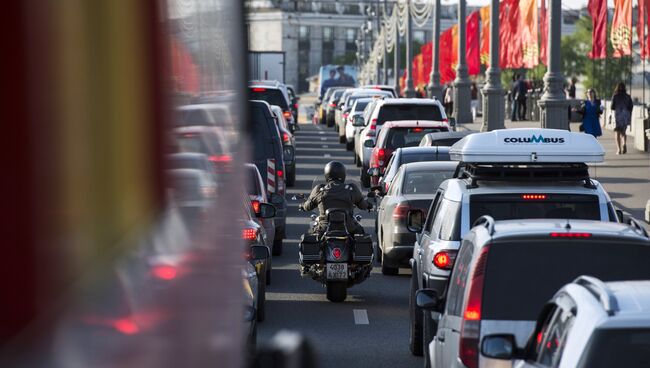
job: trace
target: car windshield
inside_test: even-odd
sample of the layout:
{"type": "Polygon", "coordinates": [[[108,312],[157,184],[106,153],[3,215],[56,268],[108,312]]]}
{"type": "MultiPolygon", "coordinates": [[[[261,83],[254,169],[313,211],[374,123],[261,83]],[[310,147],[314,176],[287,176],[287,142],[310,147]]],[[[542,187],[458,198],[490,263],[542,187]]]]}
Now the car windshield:
{"type": "Polygon", "coordinates": [[[619,328],[615,329],[599,329],[595,330],[587,346],[577,367],[582,368],[636,367],[647,367],[650,360],[650,328],[619,328]]]}
{"type": "Polygon", "coordinates": [[[413,127],[409,128],[393,127],[387,134],[385,148],[394,149],[405,147],[417,147],[424,136],[429,133],[435,132],[446,131],[447,129],[443,127],[437,128],[425,128],[413,127]]]}
{"type": "Polygon", "coordinates": [[[593,195],[538,194],[534,195],[528,194],[508,194],[506,195],[471,195],[470,200],[470,224],[481,216],[488,215],[497,220],[525,219],[536,218],[571,219],[600,220],[600,208],[597,196],[593,195]]]}
{"type": "Polygon", "coordinates": [[[407,173],[404,179],[402,190],[403,194],[433,194],[444,180],[453,177],[453,171],[431,171],[434,169],[427,171],[415,171],[407,173]]]}
{"type": "Polygon", "coordinates": [[[437,105],[429,104],[397,104],[393,105],[384,105],[381,107],[377,117],[377,125],[381,125],[388,121],[421,120],[436,121],[443,121],[443,116],[441,110],[437,105]]]}
{"type": "MultiPolygon", "coordinates": [[[[590,275],[604,281],[641,280],[650,279],[650,268],[647,264],[650,254],[650,248],[645,244],[631,244],[621,240],[614,243],[610,241],[574,239],[554,240],[528,239],[495,241],[490,245],[484,282],[482,310],[482,319],[495,320],[535,320],[542,306],[565,284],[570,282],[581,275],[590,275]]],[[[622,366],[617,364],[609,366],[622,366]]]]}
{"type": "Polygon", "coordinates": [[[253,100],[262,100],[267,102],[271,105],[275,105],[280,106],[284,111],[288,110],[287,102],[283,94],[279,89],[257,88],[250,88],[250,98],[253,100]]]}

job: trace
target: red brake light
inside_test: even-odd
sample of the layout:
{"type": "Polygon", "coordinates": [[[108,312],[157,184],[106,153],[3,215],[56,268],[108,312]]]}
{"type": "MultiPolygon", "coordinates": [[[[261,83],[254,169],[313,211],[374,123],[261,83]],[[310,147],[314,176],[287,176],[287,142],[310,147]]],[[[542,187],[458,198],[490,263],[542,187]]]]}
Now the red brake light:
{"type": "Polygon", "coordinates": [[[521,198],[525,200],[545,200],[547,199],[547,195],[543,194],[525,194],[521,195],[521,198]]]}
{"type": "Polygon", "coordinates": [[[399,204],[399,205],[395,207],[393,211],[393,215],[392,215],[394,220],[401,220],[405,219],[410,208],[408,205],[404,204],[399,204]]]}
{"type": "Polygon", "coordinates": [[[123,334],[128,335],[132,335],[138,333],[140,330],[136,323],[131,320],[132,319],[127,318],[122,318],[113,322],[113,326],[115,329],[123,334]]]}
{"type": "Polygon", "coordinates": [[[285,143],[289,142],[290,138],[288,133],[284,132],[282,134],[282,139],[284,143],[285,143]]]}
{"type": "Polygon", "coordinates": [[[340,248],[335,248],[332,250],[332,254],[336,260],[341,258],[341,252],[340,248]]]}
{"type": "Polygon", "coordinates": [[[460,337],[459,348],[459,357],[463,364],[469,368],[478,368],[479,352],[480,325],[484,277],[489,249],[489,246],[485,246],[482,250],[472,272],[470,282],[468,286],[469,290],[467,301],[464,307],[463,318],[460,337]]]}
{"type": "Polygon", "coordinates": [[[440,251],[434,255],[433,259],[433,263],[436,267],[441,269],[448,270],[452,269],[456,255],[456,251],[440,251]]]}
{"type": "Polygon", "coordinates": [[[332,103],[329,104],[330,107],[336,107],[336,104],[332,102],[332,103]]]}
{"type": "Polygon", "coordinates": [[[245,240],[252,241],[256,240],[257,236],[257,229],[253,228],[244,228],[242,231],[242,238],[245,240]]]}
{"type": "Polygon", "coordinates": [[[443,121],[441,122],[448,123],[449,123],[449,120],[446,118],[441,120],[443,121]]]}
{"type": "Polygon", "coordinates": [[[418,133],[424,131],[424,129],[422,128],[413,128],[412,127],[411,132],[416,133],[418,133]]]}
{"type": "Polygon", "coordinates": [[[258,214],[260,213],[260,201],[258,200],[253,200],[252,199],[251,204],[255,213],[258,214]]]}
{"type": "Polygon", "coordinates": [[[230,162],[232,161],[232,157],[229,155],[211,155],[208,160],[214,163],[225,163],[230,162]]]}
{"type": "Polygon", "coordinates": [[[576,233],[566,232],[567,233],[553,232],[549,234],[551,235],[549,236],[556,238],[587,238],[591,237],[592,233],[579,233],[581,232],[576,233]]]}
{"type": "Polygon", "coordinates": [[[376,134],[376,125],[377,119],[372,119],[370,123],[370,125],[366,135],[368,137],[374,137],[376,134]]]}
{"type": "Polygon", "coordinates": [[[158,265],[153,267],[152,273],[156,278],[164,280],[171,280],[176,278],[178,274],[178,270],[175,266],[169,265],[158,265]]]}
{"type": "Polygon", "coordinates": [[[295,107],[297,109],[299,106],[296,102],[294,105],[294,109],[295,107]]]}
{"type": "Polygon", "coordinates": [[[345,112],[344,114],[343,112],[343,119],[347,119],[348,115],[349,117],[349,112],[345,112]]]}
{"type": "Polygon", "coordinates": [[[292,117],[292,113],[289,111],[283,111],[283,116],[286,118],[290,118],[292,117]]]}
{"type": "Polygon", "coordinates": [[[252,91],[255,92],[264,92],[267,90],[264,88],[252,88],[252,91]]]}
{"type": "Polygon", "coordinates": [[[276,173],[277,177],[282,178],[284,173],[283,174],[283,170],[276,170],[276,173]]]}

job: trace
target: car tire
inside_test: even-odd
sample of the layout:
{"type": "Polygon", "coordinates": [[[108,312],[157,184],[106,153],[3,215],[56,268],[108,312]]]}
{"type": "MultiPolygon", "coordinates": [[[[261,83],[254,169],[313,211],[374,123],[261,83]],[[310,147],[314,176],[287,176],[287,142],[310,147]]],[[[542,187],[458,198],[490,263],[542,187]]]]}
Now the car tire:
{"type": "Polygon", "coordinates": [[[347,282],[343,281],[337,281],[335,282],[331,281],[326,284],[327,295],[327,299],[332,302],[339,303],[337,302],[342,302],[346,299],[347,295],[347,282]]]}
{"type": "Polygon", "coordinates": [[[288,187],[292,187],[295,185],[296,171],[295,165],[291,170],[287,172],[287,174],[286,183],[288,187]]]}
{"type": "Polygon", "coordinates": [[[346,141],[346,150],[348,151],[352,151],[354,148],[354,141],[350,142],[347,142],[347,138],[346,141]]]}
{"type": "Polygon", "coordinates": [[[417,272],[413,270],[410,283],[409,298],[409,349],[414,356],[422,356],[423,354],[423,312],[416,304],[415,295],[418,288],[417,276],[417,272]]]}
{"type": "Polygon", "coordinates": [[[272,250],[272,255],[275,256],[279,256],[282,254],[282,250],[283,246],[282,238],[279,233],[278,235],[276,232],[276,236],[273,243],[272,250]]]}
{"type": "Polygon", "coordinates": [[[364,188],[369,188],[370,186],[370,177],[367,172],[368,168],[367,170],[364,166],[362,166],[360,172],[360,179],[361,183],[364,188]]]}
{"type": "Polygon", "coordinates": [[[383,258],[383,254],[380,247],[379,242],[377,242],[376,245],[376,250],[375,248],[376,253],[376,257],[375,257],[378,263],[381,265],[383,258]]]}
{"type": "Polygon", "coordinates": [[[265,317],[265,303],[266,281],[266,277],[265,273],[260,277],[259,275],[258,278],[257,303],[256,320],[260,322],[264,321],[265,317]]]}
{"type": "Polygon", "coordinates": [[[385,265],[384,261],[386,260],[384,259],[382,259],[381,267],[381,271],[383,275],[390,276],[394,276],[399,274],[399,268],[395,267],[390,267],[385,265]]]}
{"type": "Polygon", "coordinates": [[[431,317],[429,312],[423,314],[423,336],[422,345],[424,360],[424,367],[432,367],[431,361],[431,357],[429,354],[429,345],[431,341],[433,341],[436,331],[435,321],[431,317]]]}

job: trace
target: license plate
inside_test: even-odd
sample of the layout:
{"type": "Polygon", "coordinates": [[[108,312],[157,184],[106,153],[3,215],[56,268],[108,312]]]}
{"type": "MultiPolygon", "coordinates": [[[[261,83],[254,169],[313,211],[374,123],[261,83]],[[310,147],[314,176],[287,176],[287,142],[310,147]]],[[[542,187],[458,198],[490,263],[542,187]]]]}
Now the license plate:
{"type": "Polygon", "coordinates": [[[327,280],[347,280],[348,276],[348,265],[345,263],[327,263],[327,269],[326,276],[327,280]]]}

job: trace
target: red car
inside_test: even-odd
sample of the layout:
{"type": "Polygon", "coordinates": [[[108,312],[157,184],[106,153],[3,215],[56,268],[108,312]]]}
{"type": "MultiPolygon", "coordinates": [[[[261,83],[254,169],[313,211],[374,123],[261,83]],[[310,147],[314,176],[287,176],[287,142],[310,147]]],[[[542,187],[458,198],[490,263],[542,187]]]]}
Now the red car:
{"type": "Polygon", "coordinates": [[[437,121],[392,121],[384,124],[380,132],[370,158],[369,169],[368,173],[371,177],[371,185],[376,187],[380,178],[383,174],[392,154],[396,149],[404,147],[413,147],[418,146],[423,137],[428,133],[449,131],[449,126],[447,122],[437,121]]]}

